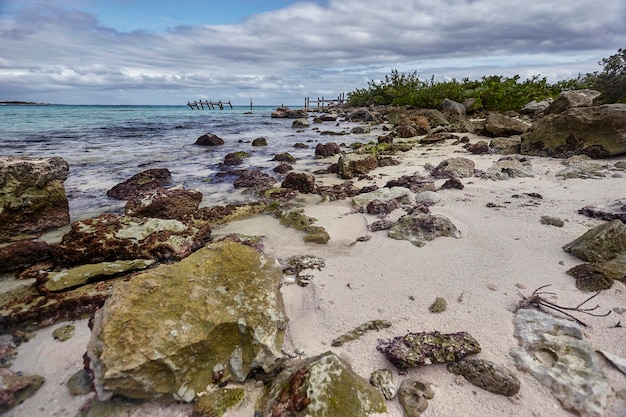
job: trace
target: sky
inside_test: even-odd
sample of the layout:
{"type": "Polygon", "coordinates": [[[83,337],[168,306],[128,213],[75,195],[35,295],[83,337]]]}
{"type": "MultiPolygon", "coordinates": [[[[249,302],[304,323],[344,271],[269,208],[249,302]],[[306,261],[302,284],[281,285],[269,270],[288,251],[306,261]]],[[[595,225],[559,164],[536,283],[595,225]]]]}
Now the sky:
{"type": "Polygon", "coordinates": [[[538,75],[554,82],[603,69],[598,62],[626,47],[626,0],[411,0],[180,0],[0,0],[0,101],[16,100],[68,104],[184,104],[190,100],[221,100],[243,105],[303,105],[305,96],[333,98],[382,79],[394,69],[402,73],[417,73],[423,80],[477,79],[487,75],[520,76],[522,80],[538,75]]]}

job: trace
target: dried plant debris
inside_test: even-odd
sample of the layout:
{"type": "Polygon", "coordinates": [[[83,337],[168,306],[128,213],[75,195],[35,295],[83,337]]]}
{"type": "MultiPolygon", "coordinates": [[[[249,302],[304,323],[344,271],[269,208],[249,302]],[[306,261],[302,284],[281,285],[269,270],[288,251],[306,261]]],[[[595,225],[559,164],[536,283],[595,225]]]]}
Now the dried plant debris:
{"type": "Polygon", "coordinates": [[[302,271],[309,269],[316,269],[320,271],[325,267],[325,263],[324,259],[310,255],[297,255],[291,257],[286,260],[281,260],[283,274],[288,275],[294,275],[297,284],[303,287],[307,286],[309,282],[314,276],[310,274],[303,274],[302,271]]]}
{"type": "Polygon", "coordinates": [[[471,354],[475,354],[481,351],[479,343],[467,332],[462,332],[447,334],[443,334],[437,331],[432,332],[410,333],[404,336],[396,337],[392,340],[380,340],[377,349],[386,356],[388,360],[398,368],[404,370],[413,367],[438,363],[444,363],[457,361],[471,354]]]}
{"type": "Polygon", "coordinates": [[[382,329],[391,327],[391,322],[384,320],[373,320],[367,322],[340,336],[332,341],[332,346],[337,347],[342,346],[344,343],[358,339],[368,331],[374,330],[378,331],[382,329]]]}
{"type": "Polygon", "coordinates": [[[601,313],[596,312],[600,305],[588,308],[583,306],[598,295],[600,291],[589,297],[575,307],[569,307],[561,306],[549,301],[543,296],[550,295],[556,295],[556,293],[540,291],[550,286],[552,284],[547,284],[536,289],[530,296],[526,297],[520,292],[517,293],[522,299],[518,305],[518,310],[522,308],[528,308],[532,307],[542,311],[546,308],[556,311],[568,317],[584,327],[588,327],[586,324],[568,312],[573,312],[585,314],[596,317],[607,317],[611,312],[601,313]]]}

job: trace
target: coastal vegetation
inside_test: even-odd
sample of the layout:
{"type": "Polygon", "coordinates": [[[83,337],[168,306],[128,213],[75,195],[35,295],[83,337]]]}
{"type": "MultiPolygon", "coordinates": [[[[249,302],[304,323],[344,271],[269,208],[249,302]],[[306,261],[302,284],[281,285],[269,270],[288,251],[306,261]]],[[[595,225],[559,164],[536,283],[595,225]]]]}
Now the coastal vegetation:
{"type": "Polygon", "coordinates": [[[626,102],[626,49],[619,49],[617,54],[601,60],[599,64],[603,66],[603,70],[581,75],[574,79],[562,80],[555,83],[549,83],[546,78],[538,75],[522,81],[519,75],[508,77],[497,75],[484,76],[476,81],[465,78],[458,80],[436,81],[434,76],[428,81],[420,78],[416,72],[406,74],[394,69],[380,81],[370,80],[367,88],[356,89],[348,94],[347,104],[352,106],[387,105],[407,105],[423,108],[438,108],[445,98],[460,102],[468,99],[475,99],[474,108],[496,111],[518,110],[530,101],[556,97],[562,91],[575,89],[590,88],[600,91],[603,103],[626,102]]]}

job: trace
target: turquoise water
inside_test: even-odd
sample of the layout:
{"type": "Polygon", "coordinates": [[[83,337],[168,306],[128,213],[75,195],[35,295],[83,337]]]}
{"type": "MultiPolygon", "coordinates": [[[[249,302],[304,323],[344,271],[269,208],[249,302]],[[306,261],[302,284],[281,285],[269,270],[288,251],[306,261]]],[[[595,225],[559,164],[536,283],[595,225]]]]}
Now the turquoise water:
{"type": "MultiPolygon", "coordinates": [[[[72,219],[82,218],[99,213],[121,211],[124,203],[107,197],[105,191],[140,171],[151,168],[168,168],[172,173],[173,183],[200,190],[205,194],[203,205],[221,204],[247,198],[231,186],[236,177],[222,174],[234,169],[259,169],[275,175],[272,170],[277,164],[272,158],[276,153],[289,152],[301,162],[314,161],[314,148],[317,142],[335,141],[348,143],[364,139],[350,135],[338,137],[321,136],[317,130],[309,129],[299,132],[291,127],[293,120],[271,118],[272,107],[235,106],[233,110],[192,110],[186,106],[75,106],[52,105],[48,106],[0,106],[0,156],[12,155],[42,157],[60,156],[70,164],[70,173],[65,183],[72,219]],[[206,133],[214,133],[226,141],[225,145],[213,148],[201,147],[194,144],[197,138],[206,133]],[[240,150],[253,154],[236,167],[222,165],[226,153],[240,150]],[[252,147],[250,141],[261,136],[266,137],[269,147],[252,147]],[[297,142],[309,143],[310,149],[299,149],[292,147],[297,142]]],[[[319,125],[319,130],[348,131],[351,124],[343,122],[319,125]]]]}

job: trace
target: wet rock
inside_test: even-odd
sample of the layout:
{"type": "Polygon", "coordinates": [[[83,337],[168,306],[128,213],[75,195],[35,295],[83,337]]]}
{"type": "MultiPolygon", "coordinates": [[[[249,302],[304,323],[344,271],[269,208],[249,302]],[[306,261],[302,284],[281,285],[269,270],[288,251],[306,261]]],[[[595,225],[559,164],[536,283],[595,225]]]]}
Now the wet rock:
{"type": "Polygon", "coordinates": [[[167,406],[165,409],[164,405],[156,402],[149,402],[134,400],[130,400],[119,396],[106,401],[92,400],[83,405],[75,417],[145,417],[164,417],[164,413],[169,417],[189,417],[192,411],[191,405],[185,404],[178,404],[174,406],[167,406]]]}
{"type": "Polygon", "coordinates": [[[626,198],[622,198],[597,205],[590,205],[584,207],[578,211],[581,214],[594,218],[599,218],[603,220],[611,221],[616,219],[626,223],[626,198]]]}
{"type": "Polygon", "coordinates": [[[302,193],[312,193],[315,188],[315,178],[312,174],[300,172],[290,172],[282,183],[281,186],[282,188],[295,189],[302,193]]]}
{"type": "Polygon", "coordinates": [[[125,214],[130,216],[139,217],[148,217],[166,219],[173,219],[182,220],[192,215],[198,208],[202,200],[203,196],[201,192],[196,190],[178,189],[165,189],[161,188],[150,192],[131,197],[126,204],[125,209],[125,214]]]}
{"type": "Polygon", "coordinates": [[[366,333],[366,332],[374,330],[379,331],[382,329],[391,327],[391,322],[384,320],[373,320],[367,322],[360,325],[348,332],[336,338],[332,341],[331,346],[335,347],[339,347],[346,343],[350,341],[356,340],[366,333]]]}
{"type": "Polygon", "coordinates": [[[54,339],[59,341],[62,342],[66,341],[73,337],[75,330],[75,326],[70,324],[66,325],[65,325],[58,328],[53,331],[53,335],[54,339]]]}
{"type": "Polygon", "coordinates": [[[234,242],[224,241],[209,245],[176,264],[163,265],[138,275],[131,280],[117,284],[105,306],[96,313],[88,353],[99,398],[105,399],[116,393],[131,398],[156,398],[192,401],[212,382],[214,368],[223,369],[223,378],[242,382],[252,368],[261,368],[268,373],[277,367],[287,319],[279,289],[282,274],[277,262],[261,255],[252,248],[234,242]]]}
{"type": "Polygon", "coordinates": [[[435,331],[431,332],[409,333],[404,336],[396,337],[390,341],[379,341],[378,350],[385,355],[388,360],[398,368],[402,370],[414,367],[439,363],[453,362],[462,359],[471,354],[475,354],[481,351],[479,343],[467,332],[462,332],[447,334],[435,331]]]}
{"type": "Polygon", "coordinates": [[[107,192],[107,196],[114,198],[125,200],[143,193],[149,192],[165,186],[171,182],[171,174],[169,170],[165,168],[156,168],[140,172],[122,183],[118,184],[109,190],[107,192]]]}
{"type": "Polygon", "coordinates": [[[521,136],[516,135],[509,137],[498,137],[491,140],[489,147],[492,152],[505,155],[514,154],[520,154],[521,136]]]}
{"type": "Polygon", "coordinates": [[[5,368],[0,368],[0,413],[4,413],[31,396],[39,389],[44,382],[44,378],[36,375],[21,375],[5,368]]]}
{"type": "Polygon", "coordinates": [[[435,301],[433,302],[429,308],[430,313],[440,313],[444,312],[447,308],[447,302],[444,298],[440,297],[436,297],[435,301]]]}
{"type": "Polygon", "coordinates": [[[308,127],[310,126],[310,122],[308,119],[304,118],[298,118],[292,122],[292,127],[295,128],[301,128],[308,127]]]}
{"type": "Polygon", "coordinates": [[[268,144],[267,139],[264,137],[260,137],[255,139],[252,141],[252,146],[256,147],[267,146],[268,144]]]}
{"type": "Polygon", "coordinates": [[[227,223],[232,221],[245,219],[256,216],[264,212],[267,208],[267,204],[263,201],[258,202],[234,204],[229,204],[225,206],[221,206],[203,207],[197,210],[194,215],[194,219],[205,221],[212,225],[218,225],[227,223]]]}
{"type": "Polygon", "coordinates": [[[341,153],[341,150],[338,144],[333,142],[326,143],[317,143],[315,150],[315,158],[324,158],[336,155],[341,153]]]}
{"type": "Polygon", "coordinates": [[[591,229],[581,236],[573,241],[563,246],[563,250],[587,262],[599,262],[612,259],[622,252],[626,252],[626,224],[617,219],[612,221],[602,224],[591,229]]]}
{"type": "Polygon", "coordinates": [[[506,396],[511,396],[516,394],[520,388],[520,382],[516,375],[506,368],[497,365],[489,361],[482,359],[464,359],[447,365],[448,371],[457,375],[461,375],[470,382],[475,385],[490,392],[506,396]]]}
{"type": "Polygon", "coordinates": [[[581,328],[573,321],[558,319],[533,309],[519,309],[514,319],[515,333],[521,347],[511,352],[519,368],[530,373],[541,383],[546,386],[561,403],[564,408],[580,415],[599,417],[604,415],[609,385],[600,363],[592,348],[584,338],[581,328]]]}
{"type": "Polygon", "coordinates": [[[469,144],[466,148],[467,151],[473,154],[489,154],[490,150],[489,145],[487,141],[482,140],[473,144],[469,144]]]}
{"type": "Polygon", "coordinates": [[[71,230],[64,236],[57,249],[57,257],[64,265],[76,265],[109,261],[140,259],[169,260],[182,259],[203,245],[210,238],[210,226],[206,224],[196,226],[191,222],[184,223],[178,220],[170,220],[151,218],[136,218],[124,215],[105,214],[94,218],[73,222],[71,230]]]}
{"type": "Polygon", "coordinates": [[[408,204],[410,201],[410,196],[411,194],[409,189],[402,187],[392,187],[390,188],[381,188],[374,191],[357,195],[352,198],[352,206],[357,210],[361,210],[369,206],[373,202],[404,204],[408,204]]]}
{"type": "Polygon", "coordinates": [[[71,376],[67,381],[66,386],[71,395],[75,396],[79,396],[89,394],[91,391],[91,386],[93,382],[90,375],[88,371],[84,369],[81,369],[71,376]]]}
{"type": "Polygon", "coordinates": [[[287,118],[292,119],[305,118],[309,115],[306,109],[291,109],[288,107],[278,107],[275,111],[271,113],[271,118],[287,118]]]}
{"type": "Polygon", "coordinates": [[[245,394],[245,390],[242,388],[223,388],[213,391],[211,391],[198,398],[194,404],[191,417],[218,417],[224,414],[229,409],[236,407],[243,401],[245,394]]]}
{"type": "Polygon", "coordinates": [[[393,380],[393,375],[391,371],[387,369],[380,369],[371,373],[370,382],[373,386],[378,388],[387,400],[391,400],[395,398],[397,394],[398,389],[395,384],[393,380]]]}
{"type": "Polygon", "coordinates": [[[407,215],[403,216],[393,225],[389,231],[389,236],[394,239],[401,240],[408,240],[414,245],[419,247],[423,246],[429,241],[441,236],[460,238],[462,234],[449,219],[442,215],[418,214],[416,215],[407,215]]]}
{"type": "Polygon", "coordinates": [[[362,417],[372,413],[382,413],[386,411],[385,399],[381,393],[364,379],[352,371],[348,364],[331,352],[327,352],[318,356],[301,361],[297,361],[290,365],[275,378],[256,403],[256,409],[260,411],[262,416],[269,417],[286,417],[290,416],[303,417],[326,417],[331,416],[354,417],[362,417]]]}
{"type": "Polygon", "coordinates": [[[546,112],[549,114],[557,114],[569,109],[579,107],[590,107],[594,105],[594,100],[602,94],[598,91],[587,89],[582,89],[578,90],[568,90],[561,92],[553,102],[549,106],[546,112]]]}
{"type": "Polygon", "coordinates": [[[464,178],[474,176],[475,164],[471,159],[460,157],[456,157],[454,158],[446,159],[440,163],[431,171],[431,175],[435,178],[443,179],[454,178],[464,178]]]}
{"type": "Polygon", "coordinates": [[[284,174],[294,169],[293,166],[283,162],[274,168],[273,167],[273,171],[279,174],[284,174]]]}
{"type": "Polygon", "coordinates": [[[251,156],[251,154],[243,151],[238,151],[234,152],[231,152],[225,155],[224,160],[224,165],[238,165],[242,164],[244,159],[247,157],[251,156]]]}
{"type": "Polygon", "coordinates": [[[0,273],[8,272],[29,267],[43,261],[51,259],[52,255],[52,249],[47,243],[38,241],[26,240],[0,247],[0,273]]]}
{"type": "Polygon", "coordinates": [[[355,186],[352,181],[346,181],[341,184],[337,184],[330,186],[316,186],[316,193],[325,198],[331,201],[340,200],[352,197],[359,195],[362,190],[355,186]]]}
{"type": "Polygon", "coordinates": [[[251,188],[260,191],[268,189],[273,187],[277,182],[275,178],[261,171],[257,170],[243,170],[238,174],[238,178],[232,183],[235,188],[251,188]]]}
{"type": "Polygon", "coordinates": [[[436,189],[433,181],[425,178],[417,173],[412,174],[414,175],[405,175],[400,177],[396,179],[391,180],[386,183],[385,188],[402,187],[406,188],[415,193],[418,193],[424,191],[435,191],[436,189]]]}
{"type": "Polygon", "coordinates": [[[504,137],[516,135],[520,135],[529,130],[530,124],[515,118],[507,116],[501,113],[495,112],[490,112],[487,116],[485,122],[485,130],[492,136],[504,136],[504,137]]]}
{"type": "Polygon", "coordinates": [[[401,384],[398,395],[399,400],[404,410],[404,417],[419,417],[427,408],[428,404],[428,400],[434,398],[434,393],[430,385],[415,379],[407,378],[401,384]]]}
{"type": "Polygon", "coordinates": [[[355,134],[369,134],[371,131],[371,129],[370,125],[359,125],[361,126],[356,126],[351,129],[350,133],[355,134]]]}
{"type": "Polygon", "coordinates": [[[432,133],[426,136],[418,141],[422,144],[426,145],[443,142],[446,140],[458,140],[459,136],[446,132],[435,132],[437,133],[432,133]]]}
{"type": "Polygon", "coordinates": [[[289,163],[295,163],[297,159],[290,154],[288,153],[282,153],[280,154],[276,154],[272,159],[272,161],[284,162],[289,163]]]}
{"type": "Polygon", "coordinates": [[[214,134],[210,133],[207,133],[203,135],[199,137],[198,137],[195,143],[196,145],[205,146],[212,146],[210,147],[222,145],[225,143],[223,139],[214,134]]]}
{"type": "Polygon", "coordinates": [[[361,174],[365,174],[378,167],[377,159],[374,155],[366,154],[362,155],[352,153],[340,156],[338,163],[338,175],[344,179],[350,179],[361,174]]]}
{"type": "Polygon", "coordinates": [[[557,227],[562,227],[564,226],[564,222],[562,219],[554,217],[548,216],[541,216],[540,220],[541,224],[554,226],[557,227]]]}
{"type": "Polygon", "coordinates": [[[0,225],[0,242],[23,239],[27,237],[38,236],[50,229],[60,227],[69,223],[69,207],[64,187],[64,182],[69,174],[69,166],[66,161],[59,157],[45,158],[15,157],[0,156],[0,225]]]}

